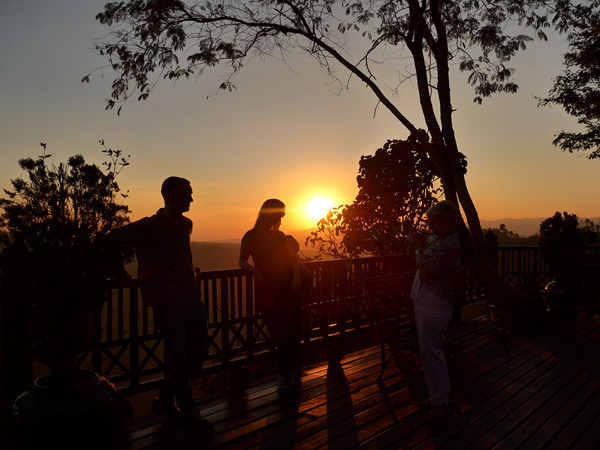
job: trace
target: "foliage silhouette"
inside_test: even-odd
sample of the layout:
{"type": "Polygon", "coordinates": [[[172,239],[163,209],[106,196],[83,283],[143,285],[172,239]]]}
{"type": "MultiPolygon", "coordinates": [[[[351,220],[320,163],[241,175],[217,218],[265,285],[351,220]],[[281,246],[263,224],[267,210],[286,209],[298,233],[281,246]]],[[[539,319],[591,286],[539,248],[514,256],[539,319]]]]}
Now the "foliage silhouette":
{"type": "Polygon", "coordinates": [[[126,194],[121,193],[115,178],[122,168],[128,164],[128,158],[122,157],[120,150],[108,149],[100,142],[108,159],[105,172],[94,164],[87,164],[81,154],[70,157],[67,163],[47,165],[45,153],[37,159],[29,158],[19,160],[19,165],[28,177],[12,179],[12,190],[4,190],[6,197],[0,199],[0,225],[5,247],[0,256],[0,276],[4,302],[27,302],[31,308],[33,351],[36,358],[50,366],[53,372],[76,369],[78,353],[88,344],[93,327],[91,321],[92,313],[98,310],[105,300],[106,278],[122,273],[124,262],[120,250],[106,247],[103,239],[112,229],[127,223],[129,210],[121,201],[126,194]]]}
{"type": "MultiPolygon", "coordinates": [[[[438,178],[434,165],[427,153],[427,143],[410,137],[407,141],[397,140],[389,140],[372,155],[362,156],[359,163],[359,173],[357,180],[359,191],[353,203],[332,210],[318,223],[316,231],[311,233],[306,242],[324,254],[337,258],[357,256],[363,253],[378,255],[404,253],[406,249],[406,237],[425,225],[424,214],[436,201],[436,197],[442,190],[434,185],[438,178]]],[[[463,157],[462,168],[466,171],[466,161],[463,157]]]]}
{"type": "Polygon", "coordinates": [[[553,143],[564,151],[571,153],[575,151],[588,152],[586,157],[590,159],[600,158],[600,4],[599,0],[593,0],[588,3],[577,5],[571,17],[571,31],[567,38],[571,50],[564,55],[565,73],[556,78],[548,97],[540,101],[541,105],[555,104],[561,106],[571,115],[577,118],[579,124],[583,126],[584,131],[578,133],[562,131],[557,135],[553,143]]]}
{"type": "Polygon", "coordinates": [[[488,228],[483,230],[486,232],[491,231],[497,238],[498,245],[503,246],[536,246],[539,244],[540,236],[539,234],[534,234],[527,237],[521,236],[517,233],[507,229],[505,224],[500,224],[498,228],[488,228]]]}
{"type": "Polygon", "coordinates": [[[587,219],[581,224],[576,214],[573,214],[556,212],[553,216],[544,220],[540,225],[540,250],[543,257],[548,261],[552,275],[568,279],[575,265],[576,260],[582,257],[586,246],[597,242],[599,235],[600,227],[587,219]]]}

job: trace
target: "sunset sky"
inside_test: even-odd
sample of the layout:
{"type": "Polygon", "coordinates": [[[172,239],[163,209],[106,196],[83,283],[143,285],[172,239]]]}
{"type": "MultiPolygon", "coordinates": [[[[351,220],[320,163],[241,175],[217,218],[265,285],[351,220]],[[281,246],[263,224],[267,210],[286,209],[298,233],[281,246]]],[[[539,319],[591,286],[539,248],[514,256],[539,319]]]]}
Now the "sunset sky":
{"type": "MultiPolygon", "coordinates": [[[[106,0],[71,0],[41,1],[3,0],[0,4],[0,185],[5,189],[20,172],[17,162],[20,158],[40,155],[40,142],[45,142],[56,163],[80,152],[90,162],[102,162],[98,139],[131,155],[130,164],[118,178],[120,186],[129,190],[133,220],[153,213],[161,206],[160,183],[170,174],[190,178],[195,194],[189,217],[195,222],[193,240],[238,239],[253,223],[261,202],[275,196],[289,205],[282,229],[294,231],[312,227],[315,221],[307,212],[307,205],[318,196],[338,204],[351,202],[356,194],[356,177],[360,155],[372,153],[388,139],[406,139],[407,131],[381,106],[377,110],[374,95],[358,82],[351,82],[350,88],[339,95],[313,59],[295,52],[287,65],[278,60],[253,60],[236,78],[237,91],[214,94],[220,81],[220,69],[209,71],[204,78],[160,83],[147,102],[130,101],[120,115],[103,109],[113,77],[109,71],[94,73],[89,84],[80,83],[82,77],[107,61],[92,52],[92,40],[107,33],[94,19],[106,0]]],[[[538,108],[535,96],[545,96],[554,77],[562,71],[563,42],[531,44],[529,50],[512,62],[520,89],[518,95],[502,95],[486,100],[481,107],[472,102],[473,95],[462,74],[453,73],[453,98],[456,133],[461,151],[468,156],[467,181],[480,215],[483,219],[545,217],[564,210],[585,217],[600,216],[600,162],[561,152],[550,144],[560,129],[575,129],[575,121],[558,108],[538,108]]],[[[394,102],[417,126],[424,127],[412,84],[406,83],[394,102]]]]}

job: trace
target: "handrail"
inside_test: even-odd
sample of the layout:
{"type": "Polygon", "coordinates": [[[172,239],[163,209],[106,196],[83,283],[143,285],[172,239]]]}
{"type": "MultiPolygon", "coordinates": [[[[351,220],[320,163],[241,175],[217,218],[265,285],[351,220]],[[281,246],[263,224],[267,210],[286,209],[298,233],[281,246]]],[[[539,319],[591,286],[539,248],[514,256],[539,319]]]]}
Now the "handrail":
{"type": "MultiPolygon", "coordinates": [[[[107,287],[107,299],[102,310],[94,318],[96,331],[90,351],[81,357],[81,365],[92,369],[110,378],[126,394],[153,388],[162,373],[162,338],[154,327],[152,309],[147,306],[139,294],[138,280],[132,279],[109,283],[107,287]]],[[[319,341],[323,343],[370,329],[371,323],[364,278],[413,271],[413,263],[407,255],[386,256],[313,262],[304,263],[314,276],[312,299],[302,305],[302,341],[304,345],[319,341]]],[[[209,357],[204,367],[207,373],[227,370],[233,366],[250,362],[269,354],[271,350],[266,339],[267,332],[256,309],[253,278],[241,269],[230,269],[203,272],[198,275],[209,322],[209,357]]],[[[549,281],[549,266],[542,258],[538,247],[498,247],[498,271],[511,286],[534,281],[540,289],[549,281]]],[[[461,269],[466,276],[465,302],[475,302],[483,298],[483,290],[478,277],[465,266],[461,269]]],[[[587,254],[600,255],[600,245],[586,249],[587,254]]]]}
{"type": "MultiPolygon", "coordinates": [[[[81,364],[105,375],[127,394],[154,387],[162,371],[162,339],[154,326],[152,309],[147,306],[139,294],[139,285],[137,278],[109,283],[105,305],[95,318],[97,330],[90,352],[82,356],[81,364]]],[[[388,256],[313,262],[304,263],[314,276],[311,300],[302,305],[302,341],[304,345],[318,341],[327,342],[338,337],[361,332],[370,327],[365,289],[361,281],[363,277],[403,272],[413,265],[407,255],[388,256]]],[[[198,275],[209,324],[209,356],[204,369],[207,373],[225,370],[233,366],[250,362],[272,352],[267,340],[267,332],[254,303],[254,279],[242,269],[223,270],[202,272],[198,275]]]]}

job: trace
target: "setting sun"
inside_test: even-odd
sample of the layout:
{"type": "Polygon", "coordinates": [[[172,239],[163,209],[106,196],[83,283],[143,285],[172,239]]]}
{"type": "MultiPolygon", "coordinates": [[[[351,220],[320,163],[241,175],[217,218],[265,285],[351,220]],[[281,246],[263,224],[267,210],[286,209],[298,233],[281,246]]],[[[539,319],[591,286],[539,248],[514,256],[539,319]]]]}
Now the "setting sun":
{"type": "Polygon", "coordinates": [[[324,217],[329,210],[334,207],[334,203],[331,199],[324,197],[318,197],[310,200],[306,208],[306,212],[309,217],[316,222],[317,221],[324,217]]]}

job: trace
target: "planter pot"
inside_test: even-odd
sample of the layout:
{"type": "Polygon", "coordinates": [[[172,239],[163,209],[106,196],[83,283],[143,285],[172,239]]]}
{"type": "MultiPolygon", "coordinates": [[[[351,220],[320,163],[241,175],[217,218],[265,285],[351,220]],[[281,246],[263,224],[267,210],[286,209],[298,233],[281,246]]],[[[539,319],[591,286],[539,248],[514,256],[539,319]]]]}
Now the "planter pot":
{"type": "Polygon", "coordinates": [[[574,303],[577,295],[577,291],[573,285],[569,282],[558,280],[555,279],[547,284],[544,290],[544,294],[548,310],[552,313],[553,317],[566,323],[574,324],[576,320],[577,312],[575,311],[559,308],[562,306],[568,306],[574,303]]]}
{"type": "Polygon", "coordinates": [[[79,371],[70,376],[60,375],[47,375],[36,380],[33,386],[22,393],[12,405],[20,433],[26,444],[81,448],[92,447],[108,442],[114,435],[119,423],[119,402],[116,396],[116,389],[111,382],[96,373],[85,371],[79,371]]]}

